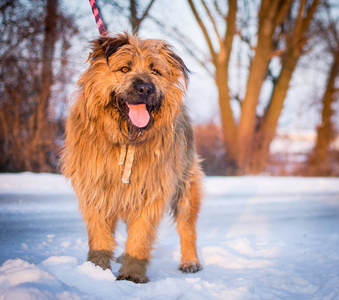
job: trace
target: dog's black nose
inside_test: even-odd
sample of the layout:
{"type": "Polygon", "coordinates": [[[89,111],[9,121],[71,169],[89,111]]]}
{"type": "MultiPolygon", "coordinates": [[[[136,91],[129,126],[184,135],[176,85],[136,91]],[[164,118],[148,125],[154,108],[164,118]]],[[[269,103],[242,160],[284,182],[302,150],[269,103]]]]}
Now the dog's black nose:
{"type": "Polygon", "coordinates": [[[146,96],[152,93],[153,92],[153,88],[150,84],[144,83],[139,83],[136,88],[137,91],[140,95],[145,96],[146,96]]]}

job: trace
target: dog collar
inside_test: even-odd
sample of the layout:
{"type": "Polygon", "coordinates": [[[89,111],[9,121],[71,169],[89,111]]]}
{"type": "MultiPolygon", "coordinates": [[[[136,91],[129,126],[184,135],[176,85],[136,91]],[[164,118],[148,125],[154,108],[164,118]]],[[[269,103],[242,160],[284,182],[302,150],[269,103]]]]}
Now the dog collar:
{"type": "Polygon", "coordinates": [[[122,178],[122,182],[126,184],[129,184],[130,182],[130,178],[132,169],[133,161],[134,161],[135,147],[134,145],[130,145],[128,146],[124,144],[122,145],[121,146],[120,155],[118,165],[122,166],[125,164],[122,178]]]}

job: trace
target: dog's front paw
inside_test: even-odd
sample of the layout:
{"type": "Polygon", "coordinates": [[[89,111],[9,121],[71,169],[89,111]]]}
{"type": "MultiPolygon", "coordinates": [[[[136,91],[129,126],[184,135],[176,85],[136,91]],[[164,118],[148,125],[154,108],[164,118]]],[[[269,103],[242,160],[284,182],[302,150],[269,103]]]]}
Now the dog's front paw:
{"type": "Polygon", "coordinates": [[[91,250],[88,252],[88,256],[87,260],[92,262],[93,263],[97,266],[100,266],[103,270],[110,269],[111,269],[110,261],[113,259],[113,255],[111,251],[107,250],[91,250]]]}
{"type": "Polygon", "coordinates": [[[146,274],[147,269],[148,261],[147,259],[143,259],[141,260],[137,258],[133,257],[128,254],[124,253],[126,254],[123,254],[123,260],[122,265],[119,271],[119,275],[117,276],[117,280],[128,280],[137,283],[147,283],[149,280],[146,274]]]}
{"type": "Polygon", "coordinates": [[[195,273],[203,269],[202,265],[199,262],[195,261],[182,261],[179,266],[179,270],[180,270],[185,273],[195,273]]]}
{"type": "Polygon", "coordinates": [[[135,283],[145,283],[149,282],[149,280],[147,276],[136,275],[124,274],[119,274],[116,279],[117,280],[126,280],[131,281],[135,283]]]}

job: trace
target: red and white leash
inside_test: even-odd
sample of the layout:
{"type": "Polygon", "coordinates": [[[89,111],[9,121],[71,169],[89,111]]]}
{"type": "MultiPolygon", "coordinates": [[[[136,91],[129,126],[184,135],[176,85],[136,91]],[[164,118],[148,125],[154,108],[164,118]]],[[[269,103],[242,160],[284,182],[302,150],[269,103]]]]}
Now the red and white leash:
{"type": "Polygon", "coordinates": [[[104,24],[102,20],[98,9],[96,5],[95,0],[89,0],[92,10],[93,14],[95,18],[98,29],[101,37],[107,37],[109,36],[105,28],[104,24]]]}
{"type": "MultiPolygon", "coordinates": [[[[130,179],[134,157],[135,151],[135,147],[134,145],[130,145],[129,144],[128,149],[126,145],[122,145],[121,148],[119,162],[118,164],[121,166],[125,164],[124,169],[122,180],[123,183],[128,184],[130,183],[130,179]]],[[[89,0],[92,10],[93,14],[95,18],[98,29],[101,37],[108,37],[108,34],[103,23],[99,12],[94,0],[89,0]]]]}

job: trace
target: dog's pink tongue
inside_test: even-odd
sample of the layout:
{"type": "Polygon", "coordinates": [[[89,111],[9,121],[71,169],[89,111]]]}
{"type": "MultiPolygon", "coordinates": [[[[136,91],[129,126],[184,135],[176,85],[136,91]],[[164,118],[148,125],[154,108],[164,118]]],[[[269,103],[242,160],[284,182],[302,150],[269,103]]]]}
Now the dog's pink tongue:
{"type": "Polygon", "coordinates": [[[138,127],[141,128],[145,127],[148,123],[150,119],[150,116],[146,108],[146,105],[144,104],[139,104],[135,105],[128,105],[129,109],[129,117],[133,124],[138,127]]]}

